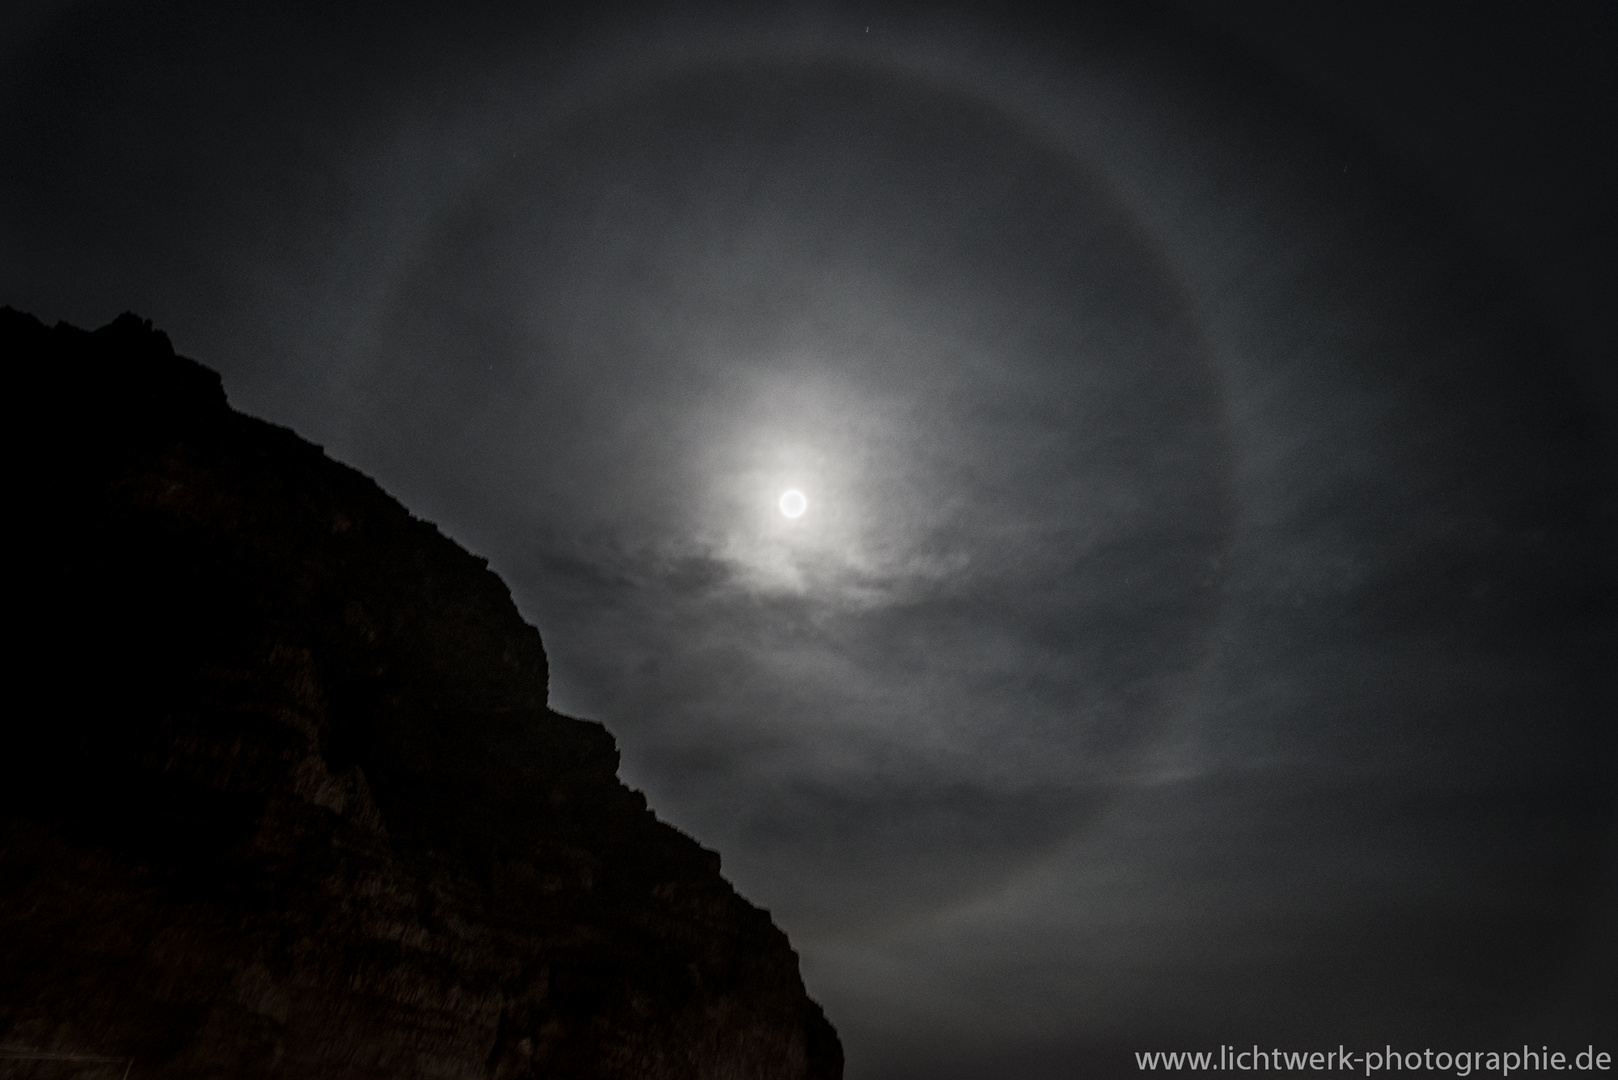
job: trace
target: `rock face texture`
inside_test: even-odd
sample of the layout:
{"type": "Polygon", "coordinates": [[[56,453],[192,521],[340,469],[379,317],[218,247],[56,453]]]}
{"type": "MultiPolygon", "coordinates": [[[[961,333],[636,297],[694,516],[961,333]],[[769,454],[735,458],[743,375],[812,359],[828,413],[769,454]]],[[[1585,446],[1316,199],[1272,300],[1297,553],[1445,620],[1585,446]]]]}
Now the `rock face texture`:
{"type": "MultiPolygon", "coordinates": [[[[0,1044],[12,1049],[133,1059],[133,1077],[839,1078],[843,1064],[837,1035],[806,994],[787,937],[721,879],[719,857],[657,819],[616,777],[617,748],[603,727],[548,711],[545,651],[492,571],[364,478],[290,432],[230,410],[216,373],[174,354],[166,337],[130,314],[90,334],[4,309],[0,321],[22,512],[14,519],[13,638],[19,653],[0,751],[0,1044]]],[[[115,1075],[125,1065],[0,1059],[0,1075],[115,1075]]]]}

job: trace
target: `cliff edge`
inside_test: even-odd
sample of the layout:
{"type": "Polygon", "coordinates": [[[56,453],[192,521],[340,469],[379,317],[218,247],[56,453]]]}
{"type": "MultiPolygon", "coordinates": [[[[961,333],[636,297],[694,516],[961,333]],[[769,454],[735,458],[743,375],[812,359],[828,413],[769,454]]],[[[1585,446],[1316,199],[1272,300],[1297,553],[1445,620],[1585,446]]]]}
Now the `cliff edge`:
{"type": "MultiPolygon", "coordinates": [[[[123,1059],[72,1066],[147,1077],[834,1079],[843,1071],[839,1039],[803,986],[787,937],[720,877],[719,856],[663,823],[616,776],[618,750],[604,727],[548,711],[543,644],[488,566],[409,513],[369,479],[286,430],[232,411],[215,372],[174,354],[166,336],[130,314],[93,333],[0,309],[0,348],[11,383],[13,456],[21,489],[17,680],[0,739],[0,1043],[10,1050],[123,1059]]],[[[33,1060],[28,1075],[45,1076],[74,1063],[33,1060]]]]}

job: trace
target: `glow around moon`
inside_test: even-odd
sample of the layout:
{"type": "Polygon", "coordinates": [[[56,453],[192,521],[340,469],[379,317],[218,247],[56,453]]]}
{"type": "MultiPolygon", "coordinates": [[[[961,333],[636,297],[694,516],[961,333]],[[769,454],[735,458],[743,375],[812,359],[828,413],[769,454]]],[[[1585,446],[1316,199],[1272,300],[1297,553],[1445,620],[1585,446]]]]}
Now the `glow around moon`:
{"type": "Polygon", "coordinates": [[[789,489],[781,495],[778,505],[781,512],[786,518],[795,519],[801,517],[807,509],[808,501],[805,495],[797,489],[789,489]]]}

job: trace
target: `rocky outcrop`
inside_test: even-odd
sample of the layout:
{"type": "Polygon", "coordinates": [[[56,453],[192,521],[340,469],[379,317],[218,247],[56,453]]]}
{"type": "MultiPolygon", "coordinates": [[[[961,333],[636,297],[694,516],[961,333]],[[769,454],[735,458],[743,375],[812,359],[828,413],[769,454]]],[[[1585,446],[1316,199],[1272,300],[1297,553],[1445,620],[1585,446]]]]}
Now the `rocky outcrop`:
{"type": "Polygon", "coordinates": [[[37,1051],[134,1059],[131,1077],[835,1078],[843,1067],[837,1035],[804,990],[787,937],[721,879],[719,856],[658,820],[616,777],[617,748],[602,726],[548,711],[545,651],[493,572],[367,480],[288,431],[229,409],[217,374],[172,352],[167,337],[129,314],[93,334],[5,310],[0,315],[21,511],[13,524],[16,662],[0,760],[0,1044],[37,1051]]]}

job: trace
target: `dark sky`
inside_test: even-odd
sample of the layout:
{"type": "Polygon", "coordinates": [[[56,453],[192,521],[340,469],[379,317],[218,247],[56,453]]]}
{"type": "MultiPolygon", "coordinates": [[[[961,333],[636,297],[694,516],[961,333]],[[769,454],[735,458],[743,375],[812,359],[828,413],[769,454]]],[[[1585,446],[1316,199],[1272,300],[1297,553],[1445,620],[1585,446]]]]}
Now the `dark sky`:
{"type": "Polygon", "coordinates": [[[90,327],[131,308],[169,331],[178,349],[220,370],[235,407],[296,428],[493,563],[548,644],[554,709],[604,721],[623,747],[623,776],[666,818],[723,853],[726,875],[793,936],[809,986],[845,1037],[851,1077],[1062,1077],[1121,1069],[1129,1050],[1225,1043],[1485,1048],[1529,1039],[1618,1050],[1618,879],[1613,826],[1618,305],[1618,16],[1610,4],[1202,2],[1037,12],[1004,7],[87,3],[11,5],[0,43],[0,303],[90,327]],[[797,521],[775,507],[790,486],[810,499],[797,521]]]}

